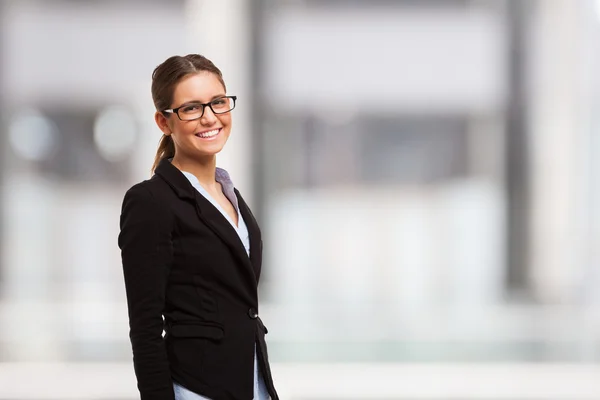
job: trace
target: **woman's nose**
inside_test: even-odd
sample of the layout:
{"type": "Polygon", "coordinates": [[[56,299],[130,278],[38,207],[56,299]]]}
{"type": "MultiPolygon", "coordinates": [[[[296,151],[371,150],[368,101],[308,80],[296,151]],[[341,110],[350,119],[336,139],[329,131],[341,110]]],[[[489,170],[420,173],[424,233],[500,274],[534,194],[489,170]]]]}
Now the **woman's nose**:
{"type": "Polygon", "coordinates": [[[212,125],[217,119],[216,115],[214,113],[210,107],[205,107],[203,115],[200,119],[201,123],[204,125],[212,125]]]}

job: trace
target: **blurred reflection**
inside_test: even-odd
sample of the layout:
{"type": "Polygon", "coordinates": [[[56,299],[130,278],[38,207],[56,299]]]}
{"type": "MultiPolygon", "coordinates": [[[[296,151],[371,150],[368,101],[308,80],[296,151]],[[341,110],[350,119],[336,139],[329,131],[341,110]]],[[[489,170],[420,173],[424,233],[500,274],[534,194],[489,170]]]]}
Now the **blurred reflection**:
{"type": "Polygon", "coordinates": [[[121,160],[132,152],[136,141],[136,128],[134,118],[128,110],[122,107],[112,106],[102,110],[97,117],[94,124],[94,141],[100,154],[108,161],[116,161],[121,160]]]}
{"type": "Polygon", "coordinates": [[[9,123],[8,132],[9,142],[15,152],[21,157],[30,161],[40,161],[49,158],[56,150],[58,146],[58,134],[56,126],[38,110],[30,109],[19,111],[12,119],[9,123]]]}

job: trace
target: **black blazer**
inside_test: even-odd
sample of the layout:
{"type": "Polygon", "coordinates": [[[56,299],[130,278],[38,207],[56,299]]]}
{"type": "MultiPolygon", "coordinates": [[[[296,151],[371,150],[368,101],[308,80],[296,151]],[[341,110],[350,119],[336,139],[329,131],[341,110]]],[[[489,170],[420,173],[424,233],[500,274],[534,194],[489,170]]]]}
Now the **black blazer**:
{"type": "Polygon", "coordinates": [[[248,206],[236,189],[240,211],[248,228],[250,241],[250,258],[234,229],[224,216],[194,188],[180,171],[165,159],[160,163],[151,179],[134,185],[125,195],[122,208],[118,241],[122,256],[134,367],[142,400],[174,400],[173,381],[195,392],[215,400],[249,400],[253,398],[255,343],[260,368],[272,400],[278,400],[271,375],[265,340],[266,329],[258,315],[257,287],[261,272],[262,242],[260,229],[248,206]]]}

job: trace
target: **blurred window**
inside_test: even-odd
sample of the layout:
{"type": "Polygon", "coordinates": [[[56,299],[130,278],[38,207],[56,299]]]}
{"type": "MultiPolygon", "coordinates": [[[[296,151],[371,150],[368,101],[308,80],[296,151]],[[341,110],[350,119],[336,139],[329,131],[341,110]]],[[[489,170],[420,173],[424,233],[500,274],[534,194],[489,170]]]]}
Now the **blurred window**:
{"type": "Polygon", "coordinates": [[[466,116],[386,116],[364,115],[347,122],[331,121],[323,116],[291,116],[275,118],[268,124],[266,144],[269,162],[283,167],[266,171],[266,180],[285,187],[306,187],[357,184],[400,185],[434,184],[443,181],[464,177],[468,174],[468,137],[466,116]]]}
{"type": "Polygon", "coordinates": [[[123,171],[127,171],[127,156],[130,152],[136,132],[131,118],[127,121],[116,113],[106,113],[106,109],[66,109],[45,110],[22,114],[16,113],[9,129],[9,145],[16,163],[29,163],[36,168],[41,175],[51,176],[66,181],[99,181],[122,182],[128,180],[123,171]],[[117,146],[122,145],[128,145],[126,149],[117,146]]]}

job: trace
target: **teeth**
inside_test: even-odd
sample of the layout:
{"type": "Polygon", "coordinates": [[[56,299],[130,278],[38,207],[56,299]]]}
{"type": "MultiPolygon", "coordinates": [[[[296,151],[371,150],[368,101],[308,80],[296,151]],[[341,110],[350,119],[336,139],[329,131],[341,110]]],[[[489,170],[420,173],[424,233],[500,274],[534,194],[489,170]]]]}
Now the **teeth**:
{"type": "Polygon", "coordinates": [[[215,129],[217,130],[207,131],[209,132],[199,133],[195,135],[202,138],[208,138],[217,135],[219,131],[219,129],[215,129]]]}

